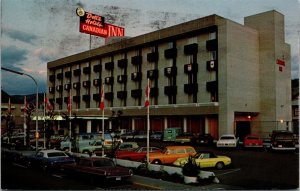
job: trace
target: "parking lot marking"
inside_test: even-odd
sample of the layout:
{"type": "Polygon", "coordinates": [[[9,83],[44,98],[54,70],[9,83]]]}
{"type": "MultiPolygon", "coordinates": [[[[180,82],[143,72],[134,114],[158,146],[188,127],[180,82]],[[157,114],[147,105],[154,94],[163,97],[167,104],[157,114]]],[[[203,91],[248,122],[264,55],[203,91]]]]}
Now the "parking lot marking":
{"type": "Polygon", "coordinates": [[[242,170],[239,168],[237,169],[233,169],[230,171],[219,174],[217,174],[217,176],[221,176],[232,173],[242,170]]]}
{"type": "Polygon", "coordinates": [[[17,167],[25,168],[26,170],[27,167],[23,165],[15,163],[11,163],[15,166],[19,166],[17,167]]]}
{"type": "Polygon", "coordinates": [[[56,177],[62,179],[63,177],[63,176],[55,174],[52,174],[53,177],[56,177]]]}

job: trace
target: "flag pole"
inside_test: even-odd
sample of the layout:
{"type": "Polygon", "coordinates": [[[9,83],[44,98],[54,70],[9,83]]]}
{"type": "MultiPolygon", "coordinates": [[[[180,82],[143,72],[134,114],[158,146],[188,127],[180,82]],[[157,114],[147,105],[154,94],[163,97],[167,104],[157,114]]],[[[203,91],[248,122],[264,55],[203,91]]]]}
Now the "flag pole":
{"type": "Polygon", "coordinates": [[[102,111],[102,155],[103,157],[105,153],[104,148],[105,150],[104,145],[105,136],[104,133],[104,83],[102,83],[101,90],[101,97],[100,104],[100,108],[102,111]]]}
{"type": "Polygon", "coordinates": [[[147,79],[146,95],[146,100],[147,98],[148,103],[146,103],[147,111],[147,165],[149,162],[149,145],[150,147],[149,143],[150,129],[150,119],[149,115],[150,111],[149,113],[150,101],[149,99],[150,95],[149,97],[150,92],[150,88],[149,79],[147,79]]]}
{"type": "Polygon", "coordinates": [[[26,144],[26,127],[27,129],[26,124],[26,112],[25,112],[27,109],[27,105],[26,101],[27,103],[26,96],[24,96],[24,107],[23,111],[24,117],[24,122],[23,126],[24,130],[24,147],[26,144]]]}
{"type": "Polygon", "coordinates": [[[72,103],[72,98],[71,100],[72,92],[70,87],[69,100],[68,99],[69,103],[68,107],[69,113],[69,140],[70,138],[69,147],[69,152],[71,153],[72,146],[71,137],[71,125],[72,127],[71,121],[71,117],[72,103]]]}
{"type": "Polygon", "coordinates": [[[43,110],[44,120],[44,137],[43,135],[44,143],[44,150],[46,147],[46,141],[45,132],[46,134],[45,129],[45,120],[46,110],[45,112],[46,104],[46,96],[44,92],[44,106],[43,110]]]}

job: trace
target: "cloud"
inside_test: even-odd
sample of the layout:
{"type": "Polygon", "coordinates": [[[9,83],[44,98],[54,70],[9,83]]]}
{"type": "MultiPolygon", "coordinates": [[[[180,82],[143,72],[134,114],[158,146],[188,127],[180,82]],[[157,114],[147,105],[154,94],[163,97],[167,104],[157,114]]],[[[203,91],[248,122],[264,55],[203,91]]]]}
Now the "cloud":
{"type": "Polygon", "coordinates": [[[23,42],[33,44],[33,41],[37,39],[38,37],[36,35],[27,33],[23,31],[15,30],[16,29],[3,28],[3,34],[4,34],[13,39],[22,41],[23,42]]]}
{"type": "Polygon", "coordinates": [[[20,70],[21,67],[18,67],[18,65],[21,65],[22,61],[26,60],[28,58],[26,58],[29,52],[29,51],[24,49],[20,49],[15,46],[7,46],[9,47],[4,47],[1,52],[2,57],[1,58],[1,62],[3,66],[11,69],[15,69],[20,70]]]}

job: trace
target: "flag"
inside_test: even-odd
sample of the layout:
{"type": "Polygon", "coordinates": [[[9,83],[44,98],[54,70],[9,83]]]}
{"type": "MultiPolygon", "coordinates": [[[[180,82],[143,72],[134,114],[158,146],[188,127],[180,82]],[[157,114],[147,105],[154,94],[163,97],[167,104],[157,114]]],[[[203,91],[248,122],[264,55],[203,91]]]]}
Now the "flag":
{"type": "Polygon", "coordinates": [[[101,91],[100,97],[101,95],[100,100],[100,108],[103,112],[104,108],[104,84],[102,84],[101,91]]]}
{"type": "Polygon", "coordinates": [[[11,110],[11,105],[10,98],[9,96],[8,105],[8,111],[10,114],[11,110]]]}
{"type": "Polygon", "coordinates": [[[51,103],[50,102],[46,96],[44,99],[45,109],[46,107],[47,111],[51,111],[52,107],[51,103]]]}
{"type": "Polygon", "coordinates": [[[23,110],[25,114],[27,112],[28,108],[28,103],[25,95],[24,98],[24,110],[23,110]]]}
{"type": "Polygon", "coordinates": [[[150,103],[150,97],[149,99],[150,95],[150,82],[148,78],[147,85],[145,93],[145,101],[144,105],[145,107],[149,107],[150,103]]]}
{"type": "Polygon", "coordinates": [[[72,109],[72,106],[71,93],[68,98],[68,106],[67,104],[68,108],[68,112],[70,113],[72,109]]]}

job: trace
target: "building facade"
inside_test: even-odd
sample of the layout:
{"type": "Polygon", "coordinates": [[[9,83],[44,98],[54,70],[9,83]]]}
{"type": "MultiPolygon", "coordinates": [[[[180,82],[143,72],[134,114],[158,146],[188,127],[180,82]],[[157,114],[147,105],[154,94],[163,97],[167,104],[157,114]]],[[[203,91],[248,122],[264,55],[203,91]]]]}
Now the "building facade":
{"type": "MultiPolygon", "coordinates": [[[[221,134],[232,133],[242,137],[250,133],[264,135],[275,129],[290,129],[292,120],[291,113],[291,79],[290,46],[285,43],[284,32],[284,16],[275,10],[250,16],[244,18],[244,25],[232,21],[217,15],[212,15],[132,38],[126,39],[94,49],[47,63],[48,75],[49,100],[55,107],[55,111],[59,113],[67,113],[68,95],[72,96],[72,115],[76,117],[76,122],[72,123],[77,132],[91,132],[98,131],[102,122],[101,118],[102,113],[99,109],[101,86],[103,82],[105,95],[105,117],[118,116],[105,121],[105,129],[122,128],[136,130],[146,130],[146,108],[144,108],[145,91],[148,78],[150,82],[150,127],[152,131],[161,131],[168,127],[182,127],[184,131],[196,133],[211,133],[216,140],[221,134]]],[[[69,127],[61,121],[60,128],[69,127]]]]}

